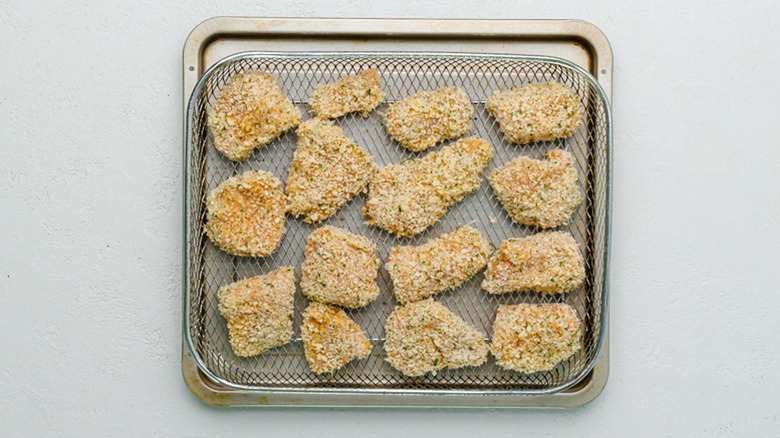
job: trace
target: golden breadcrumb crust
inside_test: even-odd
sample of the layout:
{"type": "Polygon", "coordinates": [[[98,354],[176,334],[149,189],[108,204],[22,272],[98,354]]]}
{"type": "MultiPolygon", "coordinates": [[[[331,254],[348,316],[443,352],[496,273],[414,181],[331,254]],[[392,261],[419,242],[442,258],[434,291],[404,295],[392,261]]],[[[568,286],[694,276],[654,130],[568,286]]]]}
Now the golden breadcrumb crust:
{"type": "Polygon", "coordinates": [[[289,202],[288,212],[296,216],[303,216],[304,221],[308,223],[316,222],[328,218],[357,194],[365,190],[377,168],[372,157],[344,134],[342,130],[331,122],[318,119],[311,119],[301,124],[297,130],[298,140],[286,186],[289,202]]]}
{"type": "Polygon", "coordinates": [[[288,343],[293,333],[293,301],[295,290],[295,280],[292,268],[283,267],[269,273],[236,282],[221,288],[218,293],[219,311],[227,321],[230,343],[236,355],[246,357],[259,354],[269,349],[288,343]]]}
{"type": "Polygon", "coordinates": [[[207,220],[204,229],[211,241],[224,251],[236,256],[264,257],[271,254],[278,248],[285,231],[285,215],[287,200],[282,190],[280,181],[270,173],[257,170],[229,178],[210,193],[207,202],[207,220]]]}
{"type": "Polygon", "coordinates": [[[420,91],[390,106],[386,112],[385,125],[388,133],[403,146],[413,151],[422,151],[446,139],[459,137],[469,130],[472,122],[471,117],[474,112],[469,96],[461,89],[456,87],[452,87],[429,91],[420,91]]]}
{"type": "Polygon", "coordinates": [[[303,293],[311,300],[353,308],[363,307],[376,299],[380,292],[376,280],[380,260],[376,255],[376,246],[366,238],[332,226],[325,226],[314,231],[308,236],[305,252],[305,259],[301,267],[302,275],[300,285],[303,293]]]}
{"type": "Polygon", "coordinates": [[[306,360],[312,370],[316,373],[324,373],[331,372],[343,366],[354,359],[362,359],[368,357],[372,349],[371,343],[356,323],[341,309],[312,301],[303,314],[303,324],[301,328],[301,332],[306,360]]]}
{"type": "Polygon", "coordinates": [[[274,77],[264,72],[248,72],[234,76],[223,89],[219,97],[209,112],[207,123],[213,135],[215,147],[232,161],[239,161],[247,159],[255,149],[268,143],[286,131],[294,127],[300,122],[301,112],[281,91],[274,77]]]}
{"type": "Polygon", "coordinates": [[[585,278],[584,259],[574,238],[568,232],[542,232],[523,238],[505,240],[489,260],[482,288],[491,293],[497,294],[527,290],[550,294],[561,293],[572,290],[582,284],[585,278]]]}
{"type": "Polygon", "coordinates": [[[396,298],[402,304],[423,299],[435,294],[457,287],[484,268],[490,253],[490,245],[477,230],[469,226],[464,226],[453,232],[431,240],[420,246],[401,246],[392,248],[385,266],[391,277],[396,298]]]}
{"type": "Polygon", "coordinates": [[[363,117],[367,117],[369,113],[381,103],[385,96],[381,88],[379,76],[376,70],[370,69],[362,72],[355,76],[343,77],[333,84],[325,85],[317,85],[313,94],[308,102],[317,117],[325,119],[336,118],[351,112],[359,111],[363,117]]]}
{"type": "Polygon", "coordinates": [[[413,236],[433,224],[453,205],[478,188],[481,181],[480,175],[493,154],[493,149],[488,142],[477,137],[471,137],[457,141],[453,144],[419,159],[412,159],[380,169],[369,185],[369,195],[364,214],[370,217],[368,223],[384,229],[399,236],[413,236]]]}
{"type": "Polygon", "coordinates": [[[584,108],[577,95],[571,88],[559,83],[534,83],[510,90],[495,92],[486,102],[486,108],[498,121],[507,141],[514,143],[524,144],[537,141],[548,141],[567,137],[573,134],[580,125],[584,108]]]}
{"type": "Polygon", "coordinates": [[[571,215],[583,199],[578,180],[574,156],[569,152],[557,148],[548,152],[545,160],[537,160],[525,157],[516,158],[504,166],[493,171],[488,178],[495,194],[513,220],[517,223],[545,228],[555,227],[567,223],[571,215]]]}
{"type": "Polygon", "coordinates": [[[468,366],[477,366],[486,362],[488,347],[482,334],[444,306],[428,298],[396,308],[387,318],[385,347],[388,361],[392,366],[407,376],[418,376],[445,368],[453,369],[468,366]]]}
{"type": "Polygon", "coordinates": [[[569,305],[560,303],[526,304],[512,306],[500,305],[493,328],[493,338],[490,349],[498,365],[505,369],[528,373],[551,370],[559,363],[575,354],[582,346],[582,334],[581,323],[575,310],[569,305]]]}

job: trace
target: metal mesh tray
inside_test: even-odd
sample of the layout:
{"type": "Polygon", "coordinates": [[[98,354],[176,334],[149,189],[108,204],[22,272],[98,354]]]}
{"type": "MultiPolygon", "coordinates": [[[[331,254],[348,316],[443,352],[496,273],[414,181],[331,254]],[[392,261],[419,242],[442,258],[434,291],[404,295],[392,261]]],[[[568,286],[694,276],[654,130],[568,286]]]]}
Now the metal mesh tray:
{"type": "MultiPolygon", "coordinates": [[[[205,375],[226,386],[246,390],[420,392],[550,394],[572,386],[591,370],[603,342],[606,303],[605,266],[607,251],[610,128],[610,115],[606,96],[594,78],[575,64],[554,58],[501,55],[427,53],[303,53],[245,52],[223,59],[204,73],[194,89],[187,112],[185,139],[185,339],[191,354],[205,375]],[[324,222],[312,224],[287,216],[287,231],[278,251],[266,258],[234,257],[216,248],[204,234],[206,195],[228,177],[253,169],[267,170],[285,182],[296,144],[294,129],[256,151],[246,162],[230,162],[215,149],[206,125],[207,112],[231,77],[247,70],[265,71],[276,77],[283,92],[301,109],[305,119],[312,117],[304,103],[318,83],[328,83],[371,67],[379,71],[387,100],[366,119],[351,113],[335,122],[382,166],[427,153],[413,153],[397,145],[384,130],[382,116],[387,106],[417,91],[458,85],[468,93],[476,109],[469,135],[477,135],[489,141],[496,151],[484,174],[521,155],[541,158],[547,150],[557,147],[573,152],[585,198],[565,228],[576,238],[585,257],[587,277],[582,287],[562,295],[546,296],[530,292],[492,295],[481,290],[482,272],[455,290],[436,295],[435,299],[479,329],[489,341],[496,310],[500,304],[566,302],[576,309],[584,325],[583,349],[550,371],[528,375],[502,370],[491,356],[483,366],[441,371],[418,378],[405,377],[386,362],[383,346],[385,318],[396,305],[388,272],[381,268],[378,278],[380,297],[365,308],[346,311],[365,330],[375,348],[367,359],[351,362],[333,374],[315,375],[306,365],[299,328],[307,301],[298,290],[295,299],[294,333],[292,342],[251,358],[236,357],[229,345],[226,323],[218,311],[217,291],[223,285],[285,266],[294,266],[299,279],[306,238],[316,228],[328,223],[365,236],[377,244],[379,256],[383,263],[393,245],[417,245],[469,223],[497,247],[506,238],[526,236],[539,230],[513,223],[484,179],[479,189],[454,206],[437,223],[413,238],[398,238],[378,228],[366,225],[362,215],[366,194],[359,195],[324,222]],[[522,145],[506,143],[495,119],[486,112],[485,101],[495,90],[554,80],[566,84],[578,94],[586,109],[581,127],[568,139],[522,145]]],[[[449,141],[430,149],[439,150],[449,141]]]]}

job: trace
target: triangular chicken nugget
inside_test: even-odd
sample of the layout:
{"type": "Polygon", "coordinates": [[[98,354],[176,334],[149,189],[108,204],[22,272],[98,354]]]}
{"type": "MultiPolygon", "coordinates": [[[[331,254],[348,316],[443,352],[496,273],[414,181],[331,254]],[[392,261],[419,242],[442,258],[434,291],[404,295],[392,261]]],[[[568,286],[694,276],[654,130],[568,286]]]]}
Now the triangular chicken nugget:
{"type": "Polygon", "coordinates": [[[303,317],[304,321],[301,327],[301,334],[304,345],[305,356],[310,367],[315,373],[325,373],[334,371],[352,360],[365,358],[370,354],[372,347],[366,336],[355,322],[347,316],[346,312],[336,307],[314,302],[312,302],[305,311],[303,317]]]}

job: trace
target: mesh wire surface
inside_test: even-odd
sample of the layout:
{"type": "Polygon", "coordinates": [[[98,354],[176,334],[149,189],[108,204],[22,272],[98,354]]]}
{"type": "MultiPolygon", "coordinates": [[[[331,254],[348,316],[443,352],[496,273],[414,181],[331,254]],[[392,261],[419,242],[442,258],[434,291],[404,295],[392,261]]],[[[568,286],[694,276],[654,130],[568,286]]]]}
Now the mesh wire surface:
{"type": "Polygon", "coordinates": [[[578,71],[563,64],[526,57],[499,57],[471,55],[350,54],[244,54],[222,64],[206,78],[193,102],[188,123],[188,214],[188,259],[187,324],[192,352],[206,370],[225,384],[246,388],[312,389],[316,388],[474,390],[519,390],[532,393],[567,385],[582,374],[594,359],[600,339],[604,287],[608,143],[607,111],[595,88],[578,71]],[[307,234],[322,225],[331,224],[365,236],[377,244],[379,257],[384,263],[391,247],[399,245],[417,245],[469,223],[497,247],[504,239],[532,234],[540,230],[513,223],[484,179],[479,189],[451,208],[437,223],[413,238],[398,238],[378,228],[364,224],[365,193],[357,196],[330,218],[313,226],[288,215],[287,231],[278,251],[266,258],[234,257],[216,248],[204,234],[206,195],[228,177],[253,169],[267,170],[285,182],[296,144],[294,129],[258,150],[245,162],[230,162],[215,149],[206,125],[207,112],[224,86],[234,75],[249,70],[267,71],[277,78],[282,91],[302,110],[304,120],[313,117],[304,103],[318,83],[328,83],[371,67],[379,71],[387,100],[366,119],[353,112],[335,122],[382,166],[440,149],[451,142],[445,142],[421,153],[410,152],[391,139],[383,128],[382,116],[388,105],[420,90],[430,90],[446,86],[459,86],[469,94],[476,109],[469,135],[477,135],[489,141],[496,151],[484,175],[521,155],[541,158],[547,150],[558,147],[574,153],[585,199],[564,228],[572,233],[585,255],[587,278],[582,286],[567,294],[546,296],[530,292],[492,295],[481,290],[482,272],[457,289],[439,294],[434,298],[480,330],[490,342],[496,310],[500,304],[565,302],[575,307],[584,325],[583,349],[550,371],[527,375],[498,368],[492,355],[483,366],[441,371],[418,378],[407,378],[387,364],[383,347],[385,318],[396,305],[388,272],[381,268],[377,279],[381,290],[379,298],[365,308],[346,311],[370,337],[374,348],[368,359],[353,361],[334,373],[317,376],[306,365],[300,334],[301,316],[308,302],[297,289],[295,299],[294,330],[292,342],[251,358],[240,358],[231,351],[225,320],[218,312],[217,290],[234,281],[269,272],[281,266],[294,266],[299,280],[307,234]],[[582,126],[569,138],[520,146],[506,143],[495,119],[486,112],[484,101],[496,90],[552,80],[566,84],[578,94],[586,108],[582,126]]]}

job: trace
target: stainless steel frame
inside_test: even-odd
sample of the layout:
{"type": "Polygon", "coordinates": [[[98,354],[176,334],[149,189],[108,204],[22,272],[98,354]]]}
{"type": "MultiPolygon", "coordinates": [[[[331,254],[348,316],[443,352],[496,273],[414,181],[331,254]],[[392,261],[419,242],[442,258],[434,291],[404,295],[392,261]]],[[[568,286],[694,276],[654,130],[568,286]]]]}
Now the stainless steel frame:
{"type": "MultiPolygon", "coordinates": [[[[253,52],[233,55],[211,66],[195,85],[187,112],[185,132],[185,269],[184,338],[187,349],[183,354],[183,367],[187,381],[194,393],[204,400],[216,404],[260,404],[264,401],[273,404],[405,405],[498,406],[561,406],[583,404],[597,395],[606,379],[605,355],[601,353],[607,334],[607,274],[609,250],[609,210],[611,166],[611,115],[609,111],[608,97],[597,80],[581,67],[564,60],[538,56],[431,53],[305,53],[299,52],[286,54],[253,52]],[[538,387],[473,389],[437,388],[434,379],[432,384],[395,387],[379,387],[352,386],[332,387],[315,385],[289,386],[279,385],[245,384],[228,379],[211,369],[193,345],[190,327],[191,308],[190,304],[191,294],[190,248],[194,238],[190,230],[192,205],[191,192],[187,186],[190,181],[192,127],[189,123],[195,120],[196,101],[214,72],[233,63],[249,60],[280,59],[285,57],[299,59],[346,59],[351,57],[363,59],[380,58],[481,60],[485,61],[538,63],[563,67],[578,74],[595,92],[594,96],[599,102],[585,102],[604,109],[605,124],[604,137],[606,178],[603,182],[603,216],[592,220],[604,220],[602,265],[599,272],[590,273],[595,280],[602,282],[597,343],[585,365],[563,383],[538,387]]],[[[192,60],[187,58],[185,49],[185,81],[192,60]]],[[[242,167],[230,167],[229,172],[237,172],[242,167]]],[[[241,274],[251,274],[252,269],[245,270],[241,274]]],[[[239,275],[234,266],[231,275],[239,275]]],[[[528,295],[519,301],[529,301],[528,295]]],[[[422,240],[433,236],[427,233],[422,240]]],[[[606,70],[602,68],[599,72],[602,76],[606,70]]]]}

